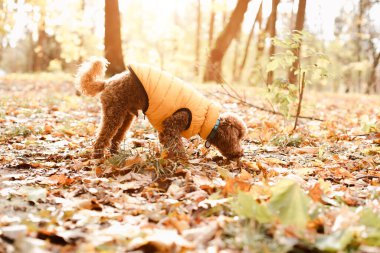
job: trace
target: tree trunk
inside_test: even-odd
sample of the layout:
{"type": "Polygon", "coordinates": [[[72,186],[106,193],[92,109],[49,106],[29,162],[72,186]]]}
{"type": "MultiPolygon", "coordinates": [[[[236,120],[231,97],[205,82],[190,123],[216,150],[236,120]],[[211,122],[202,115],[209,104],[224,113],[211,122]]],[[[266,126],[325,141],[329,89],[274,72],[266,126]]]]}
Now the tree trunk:
{"type": "Polygon", "coordinates": [[[227,24],[224,29],[220,34],[217,39],[215,45],[211,51],[210,55],[207,62],[204,78],[204,81],[212,81],[221,82],[223,78],[222,77],[222,61],[225,54],[232,40],[237,34],[240,29],[242,22],[250,0],[239,0],[227,24]]]}
{"type": "Polygon", "coordinates": [[[244,54],[242,61],[239,68],[239,73],[237,77],[240,79],[247,60],[250,47],[254,32],[254,31],[256,24],[257,23],[261,24],[262,16],[262,2],[261,2],[256,16],[253,24],[250,31],[246,42],[244,54]]]}
{"type": "Polygon", "coordinates": [[[120,15],[119,11],[118,0],[105,0],[105,36],[104,40],[105,50],[105,57],[109,62],[110,64],[107,70],[107,75],[113,75],[121,72],[125,70],[125,67],[123,59],[122,50],[121,34],[120,15]]]}
{"type": "MultiPolygon", "coordinates": [[[[301,31],[303,30],[304,24],[306,5],[306,0],[299,0],[296,22],[294,30],[301,31]]],[[[297,57],[292,66],[288,74],[289,83],[296,84],[297,80],[297,76],[296,78],[295,71],[299,68],[300,62],[300,57],[301,45],[300,43],[299,47],[293,50],[293,54],[297,57]]]]}
{"type": "MultiPolygon", "coordinates": [[[[272,8],[271,12],[267,25],[267,30],[269,31],[270,37],[271,39],[275,37],[276,35],[276,29],[277,11],[277,7],[280,1],[281,0],[272,0],[272,8]]],[[[267,83],[268,85],[272,83],[273,81],[273,71],[269,71],[267,75],[267,83]]],[[[269,51],[269,58],[273,56],[275,53],[275,47],[272,41],[271,42],[271,43],[269,51]]]]}
{"type": "Polygon", "coordinates": [[[260,66],[260,61],[264,53],[265,44],[265,40],[267,32],[267,27],[269,20],[268,20],[266,25],[264,29],[262,29],[262,24],[263,26],[262,20],[262,16],[260,21],[259,19],[259,32],[257,41],[256,46],[256,53],[254,61],[254,65],[257,67],[258,66],[260,66]]]}
{"type": "Polygon", "coordinates": [[[194,70],[196,75],[200,74],[199,73],[200,55],[201,34],[202,17],[201,12],[201,0],[198,0],[197,3],[197,25],[196,34],[195,53],[195,61],[194,70]]]}
{"type": "Polygon", "coordinates": [[[215,12],[214,8],[215,0],[212,0],[211,3],[211,13],[209,27],[209,37],[208,44],[210,50],[212,48],[213,38],[214,30],[215,16],[215,12]]]}
{"type": "Polygon", "coordinates": [[[44,51],[47,38],[47,35],[45,31],[45,11],[41,9],[41,17],[38,26],[38,36],[37,43],[33,50],[33,59],[32,68],[33,72],[36,72],[46,70],[45,66],[43,65],[46,65],[45,60],[46,57],[44,51]]]}
{"type": "MultiPolygon", "coordinates": [[[[364,0],[359,0],[359,10],[358,15],[356,19],[356,26],[357,32],[356,36],[357,62],[361,62],[361,58],[362,46],[361,47],[362,39],[362,26],[364,10],[364,0]]],[[[361,88],[362,78],[362,73],[359,69],[358,73],[357,86],[357,92],[360,92],[361,88]]]]}
{"type": "Polygon", "coordinates": [[[379,65],[380,57],[380,52],[376,54],[378,55],[374,55],[374,57],[372,66],[370,74],[370,77],[368,81],[366,92],[366,94],[375,93],[376,91],[376,79],[377,81],[376,74],[377,66],[379,65]]]}
{"type": "Polygon", "coordinates": [[[235,80],[236,82],[237,78],[238,62],[240,49],[239,47],[241,39],[241,31],[239,31],[235,39],[235,46],[234,55],[232,71],[232,78],[234,82],[235,80]]]}

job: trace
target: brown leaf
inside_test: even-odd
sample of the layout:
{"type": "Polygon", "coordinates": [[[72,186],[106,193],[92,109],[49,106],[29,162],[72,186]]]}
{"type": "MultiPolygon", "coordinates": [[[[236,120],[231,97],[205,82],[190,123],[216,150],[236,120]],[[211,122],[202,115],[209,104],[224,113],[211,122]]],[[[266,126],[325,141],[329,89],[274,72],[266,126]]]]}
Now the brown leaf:
{"type": "Polygon", "coordinates": [[[256,162],[248,161],[242,161],[241,166],[250,170],[254,171],[258,171],[260,170],[256,162]]]}
{"type": "Polygon", "coordinates": [[[250,190],[251,186],[251,184],[246,181],[240,179],[236,177],[234,178],[228,178],[226,179],[226,183],[223,189],[223,194],[226,195],[231,194],[235,194],[239,191],[238,190],[242,191],[247,192],[250,190]]]}
{"type": "Polygon", "coordinates": [[[49,177],[53,184],[56,184],[66,186],[71,185],[74,181],[74,179],[72,178],[70,178],[63,174],[59,174],[61,175],[53,175],[49,177]]]}
{"type": "Polygon", "coordinates": [[[264,178],[267,179],[268,177],[268,169],[265,164],[264,165],[261,161],[257,161],[256,163],[258,167],[262,173],[264,178]]]}
{"type": "Polygon", "coordinates": [[[96,167],[95,170],[95,175],[98,177],[102,177],[103,173],[103,169],[99,167],[96,167]]]}
{"type": "Polygon", "coordinates": [[[253,179],[252,175],[248,172],[246,170],[242,169],[242,170],[238,177],[242,180],[246,180],[247,181],[253,179]]]}
{"type": "Polygon", "coordinates": [[[138,164],[142,162],[142,158],[138,155],[136,155],[136,156],[130,159],[125,160],[124,165],[124,167],[128,167],[132,166],[136,164],[138,164]]]}
{"type": "Polygon", "coordinates": [[[309,195],[313,200],[317,202],[321,202],[322,204],[322,198],[321,198],[323,194],[323,191],[320,186],[320,183],[319,182],[317,183],[310,189],[309,190],[309,195]]]}
{"type": "Polygon", "coordinates": [[[276,165],[280,164],[282,165],[286,165],[286,162],[283,161],[279,159],[275,158],[263,158],[264,161],[269,165],[276,165]]]}
{"type": "Polygon", "coordinates": [[[83,209],[93,210],[98,211],[102,211],[102,206],[100,205],[96,199],[87,199],[80,201],[78,204],[79,207],[83,209]]]}
{"type": "Polygon", "coordinates": [[[354,178],[354,177],[349,171],[345,169],[340,167],[341,168],[334,169],[333,172],[336,177],[341,178],[354,178]]]}
{"type": "Polygon", "coordinates": [[[49,134],[52,133],[53,127],[50,125],[46,123],[44,128],[44,132],[45,134],[49,134]]]}
{"type": "Polygon", "coordinates": [[[63,129],[63,133],[71,137],[72,136],[76,134],[75,132],[69,129],[63,129]]]}

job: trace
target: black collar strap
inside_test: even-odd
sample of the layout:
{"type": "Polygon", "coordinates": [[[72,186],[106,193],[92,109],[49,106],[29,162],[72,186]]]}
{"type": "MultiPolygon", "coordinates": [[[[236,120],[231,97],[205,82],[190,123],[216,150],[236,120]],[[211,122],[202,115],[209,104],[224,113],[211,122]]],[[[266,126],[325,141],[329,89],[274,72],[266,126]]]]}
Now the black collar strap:
{"type": "Polygon", "coordinates": [[[210,140],[212,140],[215,136],[220,123],[220,119],[218,118],[215,125],[214,126],[211,132],[208,136],[205,144],[205,147],[208,148],[211,146],[210,140]]]}

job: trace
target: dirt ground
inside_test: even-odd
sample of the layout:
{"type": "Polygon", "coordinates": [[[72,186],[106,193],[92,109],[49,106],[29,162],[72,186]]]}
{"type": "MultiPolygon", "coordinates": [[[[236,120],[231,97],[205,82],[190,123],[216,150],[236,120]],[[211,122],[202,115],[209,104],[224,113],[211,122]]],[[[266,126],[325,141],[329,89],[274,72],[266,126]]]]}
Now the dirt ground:
{"type": "MultiPolygon", "coordinates": [[[[245,156],[240,162],[228,162],[214,148],[204,148],[204,141],[196,137],[185,142],[190,160],[175,162],[165,159],[154,130],[143,116],[139,117],[128,134],[120,154],[100,160],[91,160],[91,147],[100,118],[100,108],[96,98],[77,96],[70,77],[49,75],[25,76],[2,76],[0,85],[0,252],[287,252],[331,251],[336,252],[380,252],[380,96],[346,95],[313,93],[307,95],[302,114],[319,118],[323,121],[301,119],[296,132],[291,136],[292,120],[247,106],[224,94],[219,86],[202,86],[203,93],[223,105],[224,110],[238,113],[248,125],[248,136],[244,142],[245,156]]],[[[244,91],[248,101],[259,106],[267,106],[265,96],[256,89],[248,88],[244,91]]]]}

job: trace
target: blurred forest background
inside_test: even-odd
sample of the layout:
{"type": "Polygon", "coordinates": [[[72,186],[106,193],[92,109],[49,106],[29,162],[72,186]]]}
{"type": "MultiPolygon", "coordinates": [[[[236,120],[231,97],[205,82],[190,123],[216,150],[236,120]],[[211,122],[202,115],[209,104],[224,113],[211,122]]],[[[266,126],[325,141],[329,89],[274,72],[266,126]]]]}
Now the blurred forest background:
{"type": "Polygon", "coordinates": [[[345,252],[380,253],[380,0],[61,0],[0,0],[0,253],[95,252],[107,253],[120,252],[274,252],[345,252]],[[235,113],[246,123],[247,133],[242,142],[244,156],[238,161],[225,160],[215,148],[208,148],[198,136],[183,142],[189,159],[172,161],[159,141],[159,135],[143,115],[139,115],[123,141],[119,154],[108,154],[102,159],[92,159],[94,141],[100,121],[101,109],[98,99],[79,95],[74,86],[74,77],[79,65],[92,56],[105,56],[109,62],[108,75],[122,72],[132,62],[146,63],[160,67],[193,84],[209,98],[221,105],[222,111],[235,113]]]}
{"type": "Polygon", "coordinates": [[[143,62],[159,66],[186,80],[194,82],[214,81],[255,86],[264,86],[271,83],[278,78],[285,78],[291,83],[295,83],[297,60],[292,63],[294,68],[282,69],[271,66],[271,71],[264,71],[273,55],[290,51],[305,63],[316,65],[320,64],[326,69],[325,78],[320,78],[320,75],[309,75],[310,81],[315,90],[366,93],[380,93],[380,70],[379,66],[380,50],[380,0],[316,0],[312,1],[300,0],[180,0],[119,0],[94,1],[90,0],[0,0],[0,76],[12,72],[62,72],[74,73],[79,63],[93,55],[104,55],[111,63],[109,75],[125,70],[125,65],[133,61],[143,62]],[[308,39],[299,41],[303,49],[279,47],[271,38],[286,38],[293,30],[308,31],[308,39]],[[311,57],[303,57],[303,51],[309,48],[328,56],[328,61],[314,62],[311,57]]]}

